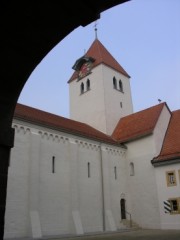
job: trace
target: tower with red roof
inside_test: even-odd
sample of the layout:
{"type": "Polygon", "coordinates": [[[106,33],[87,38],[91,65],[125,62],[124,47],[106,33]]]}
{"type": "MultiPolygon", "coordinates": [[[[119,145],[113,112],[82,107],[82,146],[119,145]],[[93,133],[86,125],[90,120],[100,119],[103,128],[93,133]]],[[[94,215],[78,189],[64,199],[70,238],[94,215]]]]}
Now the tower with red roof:
{"type": "Polygon", "coordinates": [[[73,66],[74,72],[68,82],[69,83],[70,101],[70,118],[79,121],[84,122],[105,133],[111,134],[113,131],[120,118],[128,115],[133,112],[133,107],[131,95],[130,80],[130,76],[109,52],[97,38],[96,38],[85,55],[78,59],[73,66]]]}

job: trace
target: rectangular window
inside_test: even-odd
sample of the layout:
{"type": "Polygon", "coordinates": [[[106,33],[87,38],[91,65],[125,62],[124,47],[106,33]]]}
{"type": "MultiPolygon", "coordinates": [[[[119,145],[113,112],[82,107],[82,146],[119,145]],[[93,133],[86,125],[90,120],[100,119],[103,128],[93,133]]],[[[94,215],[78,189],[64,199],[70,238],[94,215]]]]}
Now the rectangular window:
{"type": "Polygon", "coordinates": [[[122,102],[120,102],[120,106],[122,109],[123,105],[122,102]]]}
{"type": "Polygon", "coordinates": [[[171,206],[171,214],[180,214],[180,198],[172,198],[174,199],[169,199],[169,202],[171,206]]]}
{"type": "Polygon", "coordinates": [[[52,160],[52,173],[55,173],[55,157],[53,155],[52,160]]]}
{"type": "Polygon", "coordinates": [[[176,186],[176,178],[175,171],[169,171],[167,172],[166,173],[166,178],[168,188],[170,186],[176,186]]]}
{"type": "Polygon", "coordinates": [[[179,184],[180,182],[180,168],[178,171],[179,179],[179,184]]]}
{"type": "Polygon", "coordinates": [[[115,165],[114,170],[115,181],[117,178],[117,169],[115,165]]]}
{"type": "Polygon", "coordinates": [[[90,165],[89,161],[87,165],[88,167],[88,178],[90,178],[90,165]]]}

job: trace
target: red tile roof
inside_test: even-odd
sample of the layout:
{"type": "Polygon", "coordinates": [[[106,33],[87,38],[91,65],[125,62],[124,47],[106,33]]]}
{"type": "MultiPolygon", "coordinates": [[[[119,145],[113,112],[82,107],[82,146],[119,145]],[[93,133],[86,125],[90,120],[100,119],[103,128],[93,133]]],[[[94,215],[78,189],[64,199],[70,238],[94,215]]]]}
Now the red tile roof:
{"type": "Polygon", "coordinates": [[[77,135],[88,138],[96,140],[102,142],[104,142],[117,145],[118,143],[109,136],[99,131],[84,123],[83,123],[59,116],[40,110],[27,106],[18,103],[15,110],[14,117],[16,119],[29,122],[35,124],[49,128],[54,129],[71,134],[77,135]]]}
{"type": "Polygon", "coordinates": [[[180,160],[180,110],[175,110],[177,111],[172,112],[172,114],[168,128],[166,134],[161,151],[159,155],[160,156],[155,157],[152,162],[154,162],[166,160],[171,160],[179,158],[180,160]]]}
{"type": "MultiPolygon", "coordinates": [[[[152,107],[136,113],[132,114],[121,119],[117,125],[111,137],[99,131],[84,123],[72,120],[62,117],[40,110],[27,106],[17,103],[15,111],[14,118],[20,120],[25,121],[45,127],[72,134],[102,142],[105,142],[111,144],[116,145],[120,143],[125,143],[134,140],[152,133],[155,127],[162,110],[166,103],[162,103],[152,107]]],[[[159,155],[152,160],[152,164],[153,163],[169,160],[180,159],[180,110],[177,110],[172,113],[169,125],[166,133],[161,151],[159,155]]]]}
{"type": "MultiPolygon", "coordinates": [[[[85,55],[85,56],[94,58],[95,60],[95,62],[93,64],[93,68],[102,63],[110,67],[124,75],[129,78],[131,77],[128,74],[122,67],[109,52],[98,39],[95,39],[94,41],[85,55]]],[[[74,80],[78,77],[78,73],[75,71],[68,82],[69,83],[74,80]]]]}
{"type": "Polygon", "coordinates": [[[125,117],[121,118],[114,131],[112,135],[112,138],[122,143],[128,142],[135,139],[145,136],[152,133],[154,129],[161,112],[165,104],[166,103],[161,103],[157,105],[146,109],[142,111],[129,115],[125,117]]]}

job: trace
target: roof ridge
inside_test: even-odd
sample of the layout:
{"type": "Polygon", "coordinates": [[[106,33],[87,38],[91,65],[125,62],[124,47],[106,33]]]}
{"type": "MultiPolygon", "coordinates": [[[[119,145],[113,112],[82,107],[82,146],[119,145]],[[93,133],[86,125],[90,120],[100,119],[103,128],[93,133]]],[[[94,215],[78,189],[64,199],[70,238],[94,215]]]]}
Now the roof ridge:
{"type": "Polygon", "coordinates": [[[138,111],[128,115],[121,118],[120,120],[128,117],[132,115],[135,115],[145,111],[147,111],[151,109],[159,106],[160,105],[164,105],[167,103],[163,102],[161,103],[160,103],[156,105],[154,105],[152,106],[138,111]]]}

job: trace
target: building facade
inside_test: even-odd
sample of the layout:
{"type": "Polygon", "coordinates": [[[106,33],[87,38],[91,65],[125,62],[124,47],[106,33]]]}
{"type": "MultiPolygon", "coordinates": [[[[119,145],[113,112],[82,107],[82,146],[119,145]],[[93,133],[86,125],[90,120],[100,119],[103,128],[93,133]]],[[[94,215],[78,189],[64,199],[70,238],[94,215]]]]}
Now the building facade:
{"type": "Polygon", "coordinates": [[[15,144],[11,153],[8,176],[7,201],[5,223],[5,239],[27,237],[40,239],[47,236],[78,235],[95,232],[112,231],[131,227],[136,223],[140,228],[161,229],[180,229],[180,110],[171,112],[166,103],[161,103],[139,112],[133,113],[130,83],[130,76],[112,56],[99,40],[95,39],[85,56],[78,59],[73,66],[74,72],[69,81],[70,101],[70,111],[71,119],[65,118],[23,105],[17,104],[14,116],[13,126],[15,130],[15,144]]]}

